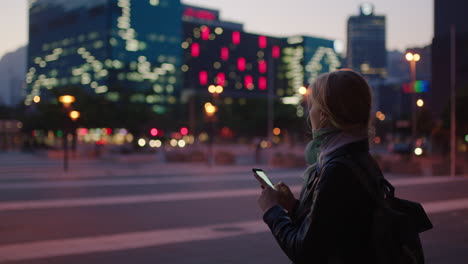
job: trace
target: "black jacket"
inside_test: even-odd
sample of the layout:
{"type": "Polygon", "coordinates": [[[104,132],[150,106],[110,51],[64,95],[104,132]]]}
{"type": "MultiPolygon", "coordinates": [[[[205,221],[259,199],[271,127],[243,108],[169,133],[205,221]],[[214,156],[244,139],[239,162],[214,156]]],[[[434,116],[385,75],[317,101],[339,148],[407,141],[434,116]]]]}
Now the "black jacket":
{"type": "MultiPolygon", "coordinates": [[[[366,166],[377,166],[369,153],[369,145],[367,139],[348,144],[338,149],[326,157],[321,163],[321,168],[317,167],[311,168],[311,173],[305,177],[305,181],[296,208],[293,212],[286,212],[281,206],[277,205],[265,212],[263,219],[270,228],[279,245],[293,263],[301,264],[306,263],[316,264],[329,263],[373,263],[373,256],[371,252],[371,242],[370,230],[372,214],[375,205],[371,198],[359,181],[358,175],[353,175],[353,171],[344,164],[333,161],[337,157],[344,156],[351,157],[359,155],[365,155],[366,166]]],[[[375,184],[371,176],[367,174],[370,183],[375,184]]]]}

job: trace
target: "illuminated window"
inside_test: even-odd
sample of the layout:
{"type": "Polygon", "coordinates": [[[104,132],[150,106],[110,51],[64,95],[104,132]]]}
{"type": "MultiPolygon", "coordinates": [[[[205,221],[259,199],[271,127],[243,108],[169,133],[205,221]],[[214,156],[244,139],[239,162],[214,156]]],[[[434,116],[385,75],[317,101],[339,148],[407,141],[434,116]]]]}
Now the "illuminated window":
{"type": "Polygon", "coordinates": [[[225,86],[225,80],[226,78],[224,73],[218,73],[216,79],[217,86],[218,85],[225,86]]]}
{"type": "Polygon", "coordinates": [[[97,93],[106,93],[108,91],[108,87],[106,86],[100,86],[96,88],[95,91],[97,93]]]}
{"type": "Polygon", "coordinates": [[[262,76],[261,76],[258,81],[259,88],[260,90],[264,90],[267,89],[267,78],[262,76]]]}
{"type": "Polygon", "coordinates": [[[247,89],[252,90],[254,88],[253,81],[253,77],[250,75],[246,75],[244,78],[244,85],[247,89]]]}
{"type": "Polygon", "coordinates": [[[210,31],[209,27],[205,26],[202,26],[201,29],[201,36],[203,40],[209,40],[210,36],[210,31]]]}
{"type": "Polygon", "coordinates": [[[244,71],[246,68],[246,62],[245,58],[241,57],[238,60],[237,67],[238,65],[238,70],[240,71],[244,71]]]}
{"type": "Polygon", "coordinates": [[[153,90],[157,93],[162,93],[163,91],[163,87],[161,85],[157,84],[156,83],[153,87],[153,90]]]}
{"type": "Polygon", "coordinates": [[[259,47],[263,49],[267,47],[267,40],[266,36],[260,36],[258,41],[259,45],[259,47]]]}
{"type": "Polygon", "coordinates": [[[223,29],[219,27],[218,26],[215,30],[215,33],[219,35],[223,33],[223,29]]]}
{"type": "Polygon", "coordinates": [[[199,74],[199,79],[200,85],[207,85],[208,81],[208,73],[205,71],[201,71],[199,74]]]}
{"type": "Polygon", "coordinates": [[[272,50],[272,54],[273,58],[279,58],[280,56],[280,47],[278,46],[273,46],[272,50]]]}
{"type": "Polygon", "coordinates": [[[240,44],[241,37],[240,36],[240,32],[236,31],[235,30],[232,34],[232,43],[236,45],[240,44]]]}
{"type": "Polygon", "coordinates": [[[266,73],[267,71],[267,62],[266,64],[265,60],[260,60],[258,63],[259,72],[262,73],[266,73]]]}
{"type": "Polygon", "coordinates": [[[193,43],[191,47],[191,51],[192,57],[198,57],[200,54],[200,48],[198,43],[193,43]]]}
{"type": "Polygon", "coordinates": [[[227,60],[229,59],[229,49],[226,47],[222,47],[221,50],[221,59],[226,61],[227,60]]]}

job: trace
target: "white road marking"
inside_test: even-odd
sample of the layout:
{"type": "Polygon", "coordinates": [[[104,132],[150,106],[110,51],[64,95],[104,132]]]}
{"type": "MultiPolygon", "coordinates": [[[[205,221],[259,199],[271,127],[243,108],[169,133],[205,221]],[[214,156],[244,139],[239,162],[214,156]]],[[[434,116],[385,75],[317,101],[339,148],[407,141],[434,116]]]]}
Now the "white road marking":
{"type": "MultiPolygon", "coordinates": [[[[268,232],[268,227],[260,220],[246,221],[186,228],[178,228],[162,230],[153,230],[89,237],[42,241],[22,243],[0,246],[0,261],[20,261],[43,258],[105,252],[151,247],[155,247],[170,244],[219,239],[257,233],[268,232]]],[[[448,200],[424,203],[423,206],[428,214],[440,213],[455,210],[468,209],[468,198],[464,199],[448,200]]]]}
{"type": "MultiPolygon", "coordinates": [[[[241,197],[256,195],[260,193],[258,188],[250,188],[248,189],[220,190],[214,191],[190,192],[179,192],[155,194],[136,195],[101,197],[93,197],[66,199],[49,199],[39,200],[17,201],[0,202],[0,211],[59,208],[70,207],[78,207],[127,204],[154,202],[165,202],[204,199],[216,198],[241,197]]],[[[200,177],[202,178],[181,177],[154,179],[109,180],[103,180],[68,182],[42,183],[29,183],[36,188],[44,188],[54,183],[56,188],[69,187],[73,186],[120,185],[141,185],[173,183],[206,182],[244,180],[252,181],[252,184],[257,184],[252,177],[242,177],[244,176],[232,177],[220,176],[219,178],[215,177],[200,177]]],[[[467,181],[468,177],[458,178],[453,179],[451,178],[421,177],[423,178],[411,178],[395,179],[391,181],[394,186],[405,186],[425,184],[445,183],[452,182],[467,181]]],[[[295,185],[290,188],[296,193],[300,191],[301,185],[295,185]]],[[[10,187],[18,186],[25,187],[27,183],[12,183],[10,187]]]]}
{"type": "Polygon", "coordinates": [[[423,206],[426,212],[429,214],[441,213],[446,212],[458,210],[467,209],[468,207],[468,198],[463,198],[461,199],[443,200],[424,203],[422,203],[423,206]]]}
{"type": "MultiPolygon", "coordinates": [[[[158,178],[123,179],[108,179],[86,180],[60,181],[32,182],[10,183],[0,183],[0,189],[29,189],[52,188],[79,187],[113,186],[147,185],[170,184],[195,183],[218,182],[245,181],[251,181],[256,183],[256,179],[252,176],[242,176],[236,175],[226,176],[181,176],[158,178]]],[[[271,179],[278,178],[281,176],[270,177],[273,178],[271,179]]]]}
{"type": "MultiPolygon", "coordinates": [[[[262,189],[258,188],[250,188],[248,189],[220,190],[216,191],[188,192],[178,192],[157,194],[139,195],[104,197],[78,198],[76,199],[62,199],[40,200],[23,201],[3,202],[0,203],[0,211],[24,210],[35,209],[45,209],[69,207],[84,207],[91,206],[114,205],[132,204],[137,203],[179,201],[218,198],[243,197],[247,196],[260,195],[262,189]]],[[[297,192],[300,191],[301,186],[297,185],[290,187],[293,192],[297,192]]]]}
{"type": "MultiPolygon", "coordinates": [[[[218,176],[180,176],[159,178],[113,179],[79,180],[63,181],[26,182],[4,183],[0,183],[0,189],[30,189],[53,188],[85,187],[118,186],[143,185],[173,184],[194,183],[219,182],[246,181],[255,181],[254,176],[234,175],[222,175],[218,176]]],[[[391,178],[387,179],[395,186],[406,186],[426,184],[447,183],[453,182],[468,181],[468,177],[458,177],[454,178],[446,177],[422,177],[400,178],[391,178]]],[[[291,172],[275,172],[268,175],[273,179],[278,181],[281,179],[292,179],[296,174],[291,174],[291,172]]],[[[299,173],[297,177],[299,180],[299,173]]]]}

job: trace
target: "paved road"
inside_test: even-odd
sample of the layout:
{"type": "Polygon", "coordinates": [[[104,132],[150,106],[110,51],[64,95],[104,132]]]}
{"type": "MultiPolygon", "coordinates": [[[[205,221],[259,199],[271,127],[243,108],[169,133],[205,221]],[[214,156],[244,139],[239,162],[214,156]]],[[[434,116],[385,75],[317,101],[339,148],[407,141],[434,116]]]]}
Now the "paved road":
{"type": "MultiPolygon", "coordinates": [[[[75,166],[75,171],[67,175],[51,172],[51,166],[37,166],[43,168],[34,170],[38,160],[22,160],[21,170],[16,173],[12,172],[17,165],[11,157],[10,166],[0,166],[0,263],[68,263],[176,263],[289,263],[261,220],[261,215],[256,205],[256,199],[259,192],[258,186],[246,167],[222,167],[207,169],[200,166],[166,165],[136,166],[132,169],[93,162],[83,162],[75,166]]],[[[468,263],[468,177],[461,177],[452,180],[447,178],[400,177],[396,175],[388,175],[389,180],[397,187],[397,196],[422,202],[436,228],[423,234],[422,239],[428,263],[468,263]]],[[[301,183],[300,170],[267,170],[273,181],[283,180],[297,192],[301,183]]]]}

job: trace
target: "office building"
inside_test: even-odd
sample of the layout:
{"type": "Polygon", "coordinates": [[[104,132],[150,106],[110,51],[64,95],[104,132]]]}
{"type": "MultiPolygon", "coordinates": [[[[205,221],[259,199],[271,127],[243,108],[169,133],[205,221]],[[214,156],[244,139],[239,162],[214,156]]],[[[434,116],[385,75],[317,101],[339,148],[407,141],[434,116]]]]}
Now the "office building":
{"type": "Polygon", "coordinates": [[[374,5],[367,3],[360,6],[360,14],[356,16],[352,16],[348,19],[347,30],[347,67],[359,72],[371,79],[383,79],[387,77],[386,62],[386,21],[385,16],[374,15],[374,5]]]}
{"type": "Polygon", "coordinates": [[[181,19],[182,7],[179,1],[167,0],[133,1],[129,0],[30,0],[30,23],[28,55],[27,92],[25,104],[31,104],[35,95],[47,98],[49,89],[56,87],[78,86],[97,94],[104,94],[110,101],[118,101],[122,93],[132,93],[130,100],[134,102],[146,102],[153,105],[156,112],[164,113],[168,104],[177,103],[177,95],[181,88],[180,67],[182,63],[182,53],[180,46],[182,35],[182,23],[181,19]]]}

